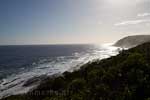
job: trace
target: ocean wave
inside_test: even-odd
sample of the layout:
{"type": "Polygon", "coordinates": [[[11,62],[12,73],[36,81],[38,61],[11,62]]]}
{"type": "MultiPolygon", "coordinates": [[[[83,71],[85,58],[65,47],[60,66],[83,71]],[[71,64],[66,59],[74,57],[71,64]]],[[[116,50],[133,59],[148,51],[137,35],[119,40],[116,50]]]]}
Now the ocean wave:
{"type": "Polygon", "coordinates": [[[38,63],[34,62],[33,63],[32,65],[37,67],[34,67],[28,71],[25,71],[20,73],[16,75],[12,75],[4,79],[0,82],[0,98],[5,97],[11,95],[17,94],[24,93],[28,92],[29,90],[35,87],[40,83],[41,79],[46,76],[50,76],[56,74],[60,74],[66,71],[72,71],[76,69],[79,69],[81,65],[85,64],[86,63],[95,59],[102,59],[107,58],[111,56],[117,55],[118,53],[118,49],[119,48],[108,45],[104,45],[99,47],[100,49],[93,50],[89,52],[83,53],[76,52],[70,56],[62,56],[58,57],[51,59],[53,58],[46,58],[40,59],[38,63]]]}

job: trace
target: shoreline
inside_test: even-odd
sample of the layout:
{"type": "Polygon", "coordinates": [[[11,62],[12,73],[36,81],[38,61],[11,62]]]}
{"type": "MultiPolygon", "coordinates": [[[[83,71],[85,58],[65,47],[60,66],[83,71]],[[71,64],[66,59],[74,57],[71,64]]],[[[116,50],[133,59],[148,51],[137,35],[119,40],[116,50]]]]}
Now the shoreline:
{"type": "MultiPolygon", "coordinates": [[[[9,89],[8,91],[9,96],[15,94],[17,94],[24,93],[25,91],[25,93],[30,91],[31,90],[32,90],[32,87],[35,87],[39,85],[41,81],[42,81],[44,80],[40,78],[42,77],[43,78],[42,76],[51,77],[51,75],[48,75],[44,74],[46,75],[42,75],[34,76],[33,77],[26,79],[28,80],[23,80],[21,79],[22,84],[15,88],[19,88],[20,87],[21,92],[19,92],[14,88],[14,90],[13,89],[11,90],[10,91],[15,91],[13,90],[17,91],[18,93],[11,92],[14,94],[10,94],[9,95],[9,89]],[[24,87],[24,83],[25,85],[27,87],[24,87]],[[24,92],[22,91],[25,90],[24,92]],[[31,85],[31,88],[30,87],[31,85]],[[27,88],[29,89],[26,89],[27,88]]],[[[82,62],[78,64],[73,67],[69,67],[69,69],[64,71],[60,73],[60,72],[54,74],[54,75],[52,73],[52,76],[61,76],[63,73],[67,71],[72,72],[75,70],[79,70],[82,65],[83,67],[83,65],[88,63],[89,62],[93,62],[93,61],[98,59],[96,58],[97,59],[92,58],[92,59],[94,59],[90,61],[91,58],[90,57],[86,57],[88,58],[85,57],[83,60],[84,62],[82,62]],[[86,58],[86,60],[84,60],[85,58],[86,58]]],[[[117,55],[118,51],[115,51],[118,49],[114,49],[112,45],[112,48],[110,45],[106,45],[106,48],[110,46],[111,48],[113,52],[109,54],[109,53],[111,50],[109,51],[108,52],[107,56],[103,58],[98,58],[101,60],[107,58],[111,56],[117,55]],[[115,52],[117,53],[112,53],[115,52]]],[[[6,85],[12,82],[12,81],[13,80],[9,81],[11,82],[5,83],[6,85]]],[[[13,79],[14,81],[13,82],[16,81],[17,81],[17,79],[13,79]]],[[[7,92],[5,93],[3,94],[7,94],[7,92]]],[[[103,51],[106,52],[107,52],[107,51],[103,51]]],[[[99,53],[101,53],[100,51],[99,53]]]]}
{"type": "Polygon", "coordinates": [[[149,71],[150,73],[150,63],[148,58],[150,58],[149,49],[150,51],[150,43],[146,43],[136,47],[126,50],[121,51],[117,56],[112,56],[112,57],[101,60],[90,62],[84,65],[78,70],[76,70],[72,72],[65,72],[62,76],[49,78],[45,79],[36,89],[34,89],[26,94],[10,96],[6,98],[8,100],[50,100],[57,99],[55,100],[66,99],[71,99],[75,100],[79,99],[84,100],[100,98],[103,100],[110,99],[114,98],[115,100],[129,98],[132,100],[137,100],[138,98],[142,99],[147,100],[149,99],[150,91],[149,84],[144,84],[150,82],[149,71]],[[139,94],[144,93],[141,95],[139,94]],[[141,91],[138,90],[140,89],[141,91]],[[148,92],[143,92],[146,91],[148,92]]]}

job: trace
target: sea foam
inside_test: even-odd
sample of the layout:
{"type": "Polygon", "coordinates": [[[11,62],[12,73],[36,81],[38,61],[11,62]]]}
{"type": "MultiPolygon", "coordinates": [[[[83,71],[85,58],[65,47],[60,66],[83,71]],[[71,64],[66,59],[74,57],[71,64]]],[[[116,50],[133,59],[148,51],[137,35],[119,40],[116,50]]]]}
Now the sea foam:
{"type": "Polygon", "coordinates": [[[87,63],[96,59],[102,59],[107,58],[111,56],[114,56],[118,54],[118,47],[116,47],[106,44],[108,45],[95,45],[97,49],[93,50],[89,52],[83,53],[85,52],[75,52],[71,55],[73,56],[61,56],[54,58],[56,59],[51,59],[45,58],[40,60],[38,64],[37,65],[34,61],[33,64],[33,66],[37,66],[31,69],[20,73],[16,75],[12,75],[2,80],[0,84],[0,98],[5,97],[12,95],[26,93],[31,89],[35,88],[40,82],[41,80],[41,76],[49,76],[57,74],[60,74],[66,71],[72,71],[76,69],[79,69],[83,64],[87,63]],[[29,82],[29,85],[25,86],[23,85],[29,82]]]}

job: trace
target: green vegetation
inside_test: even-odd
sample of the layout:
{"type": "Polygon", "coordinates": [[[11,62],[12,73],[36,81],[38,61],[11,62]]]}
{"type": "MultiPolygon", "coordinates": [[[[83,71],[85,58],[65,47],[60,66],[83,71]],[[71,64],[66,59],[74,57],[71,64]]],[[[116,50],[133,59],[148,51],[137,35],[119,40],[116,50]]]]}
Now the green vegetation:
{"type": "Polygon", "coordinates": [[[66,71],[63,75],[56,78],[48,78],[42,83],[34,90],[29,92],[29,93],[22,95],[11,96],[7,98],[3,99],[4,100],[150,100],[150,43],[146,43],[126,51],[122,51],[119,55],[106,59],[99,61],[99,60],[83,65],[80,69],[75,71],[71,73],[66,71]]]}

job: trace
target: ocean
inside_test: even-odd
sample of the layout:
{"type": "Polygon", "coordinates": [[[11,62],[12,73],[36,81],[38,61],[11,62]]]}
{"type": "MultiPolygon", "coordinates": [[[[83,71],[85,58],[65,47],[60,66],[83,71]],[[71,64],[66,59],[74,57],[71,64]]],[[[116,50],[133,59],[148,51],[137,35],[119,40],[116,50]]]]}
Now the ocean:
{"type": "Polygon", "coordinates": [[[80,66],[90,61],[92,61],[98,59],[102,59],[110,57],[118,54],[118,49],[119,48],[104,44],[102,45],[83,44],[77,45],[79,44],[74,44],[72,45],[20,45],[4,46],[0,46],[0,98],[4,96],[7,96],[15,94],[24,93],[28,92],[29,90],[35,86],[35,84],[28,86],[24,87],[23,85],[29,80],[40,77],[41,76],[49,76],[57,74],[60,74],[66,71],[72,71],[80,68],[80,66]]]}

